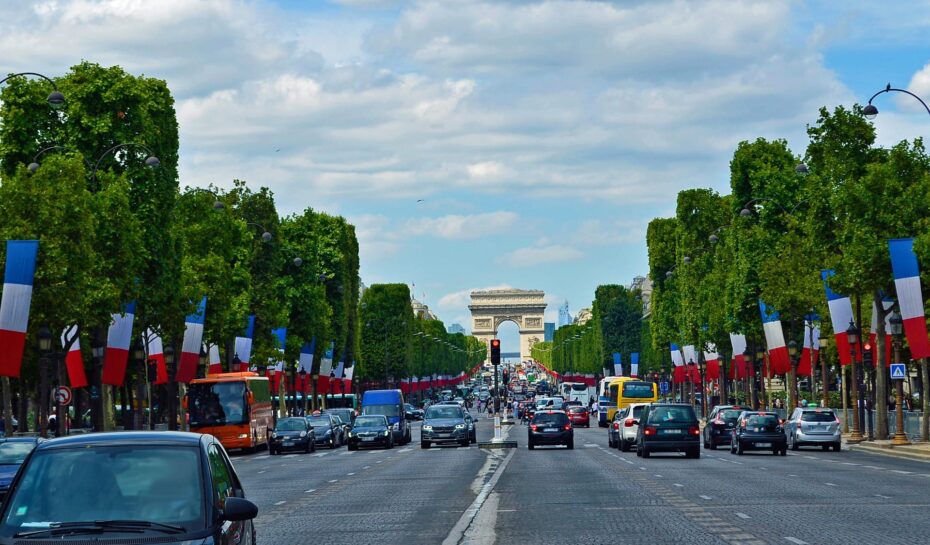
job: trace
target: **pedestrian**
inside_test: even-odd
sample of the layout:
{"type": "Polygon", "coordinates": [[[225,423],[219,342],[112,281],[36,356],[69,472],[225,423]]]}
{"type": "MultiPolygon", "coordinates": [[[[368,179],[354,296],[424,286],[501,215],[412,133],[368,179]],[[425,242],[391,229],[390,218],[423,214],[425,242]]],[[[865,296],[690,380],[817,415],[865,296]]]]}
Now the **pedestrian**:
{"type": "Polygon", "coordinates": [[[518,417],[519,407],[519,402],[515,400],[514,400],[512,405],[513,409],[512,416],[515,421],[518,417]]]}

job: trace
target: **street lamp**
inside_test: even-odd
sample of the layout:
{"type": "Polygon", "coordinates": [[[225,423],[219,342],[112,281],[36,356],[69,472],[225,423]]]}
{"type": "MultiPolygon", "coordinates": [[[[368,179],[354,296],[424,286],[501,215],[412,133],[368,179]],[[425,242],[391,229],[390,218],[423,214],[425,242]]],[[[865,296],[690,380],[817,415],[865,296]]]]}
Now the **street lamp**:
{"type": "Polygon", "coordinates": [[[247,222],[247,226],[251,226],[259,228],[262,231],[261,238],[264,243],[268,243],[273,239],[272,235],[265,227],[258,223],[254,222],[247,222]]]}
{"type": "Polygon", "coordinates": [[[879,94],[890,92],[900,92],[911,96],[917,100],[927,111],[930,115],[930,107],[917,95],[905,89],[892,88],[890,82],[886,87],[886,88],[876,93],[870,97],[867,105],[863,108],[862,113],[867,119],[872,120],[878,115],[879,111],[876,106],[871,103],[879,94]]]}
{"type": "Polygon", "coordinates": [[[48,361],[51,356],[52,344],[52,335],[51,331],[47,325],[42,325],[37,333],[38,343],[38,347],[41,354],[40,383],[40,394],[39,398],[40,406],[39,416],[40,434],[47,437],[48,427],[49,398],[48,371],[48,361]]]}
{"type": "Polygon", "coordinates": [[[2,84],[14,77],[23,76],[35,76],[44,79],[52,85],[54,90],[48,95],[47,100],[48,105],[54,110],[58,110],[63,107],[65,100],[64,96],[57,88],[57,86],[53,80],[46,76],[35,72],[24,72],[12,74],[0,80],[0,84],[2,84]]]}
{"type": "MultiPolygon", "coordinates": [[[[903,378],[895,379],[895,395],[896,405],[895,409],[896,417],[896,429],[892,441],[892,445],[906,445],[910,444],[905,433],[903,405],[903,378]]],[[[895,363],[903,363],[901,360],[901,340],[903,332],[903,320],[901,315],[896,308],[889,319],[891,332],[893,337],[894,359],[895,363]]]]}
{"type": "Polygon", "coordinates": [[[164,348],[163,352],[169,377],[168,390],[168,430],[177,430],[177,399],[178,395],[177,384],[175,380],[175,363],[176,363],[174,346],[169,342],[164,348]]]}
{"type": "MultiPolygon", "coordinates": [[[[859,398],[859,390],[857,369],[858,367],[856,359],[856,346],[859,341],[859,336],[857,327],[852,318],[846,332],[851,354],[852,376],[852,398],[857,400],[857,404],[863,403],[859,398]]],[[[860,423],[859,406],[853,409],[853,424],[849,439],[849,441],[856,442],[860,442],[864,439],[861,433],[860,423]]]]}
{"type": "Polygon", "coordinates": [[[147,153],[144,163],[147,167],[154,169],[160,166],[160,159],[146,146],[142,144],[133,142],[123,143],[113,146],[101,154],[95,163],[91,173],[91,179],[93,186],[92,191],[96,191],[98,183],[96,177],[97,172],[103,159],[119,150],[131,147],[138,147],[147,153]]]}
{"type": "Polygon", "coordinates": [[[793,376],[793,380],[789,380],[789,387],[790,389],[788,403],[788,408],[791,412],[797,405],[797,389],[798,391],[797,383],[798,379],[797,374],[797,368],[799,363],[796,359],[798,352],[798,344],[793,338],[788,344],[789,359],[793,376]]]}

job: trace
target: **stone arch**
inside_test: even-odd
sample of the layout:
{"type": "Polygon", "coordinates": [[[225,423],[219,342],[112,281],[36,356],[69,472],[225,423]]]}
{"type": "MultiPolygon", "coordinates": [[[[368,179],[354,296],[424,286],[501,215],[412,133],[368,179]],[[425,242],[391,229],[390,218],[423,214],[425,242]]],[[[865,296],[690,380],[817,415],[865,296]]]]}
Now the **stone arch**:
{"type": "Polygon", "coordinates": [[[546,306],[544,292],[540,290],[501,289],[476,291],[471,293],[471,303],[469,307],[472,317],[472,334],[486,343],[497,336],[498,329],[503,322],[512,321],[518,326],[520,337],[520,355],[523,360],[530,358],[532,345],[544,338],[544,314],[546,306]]]}

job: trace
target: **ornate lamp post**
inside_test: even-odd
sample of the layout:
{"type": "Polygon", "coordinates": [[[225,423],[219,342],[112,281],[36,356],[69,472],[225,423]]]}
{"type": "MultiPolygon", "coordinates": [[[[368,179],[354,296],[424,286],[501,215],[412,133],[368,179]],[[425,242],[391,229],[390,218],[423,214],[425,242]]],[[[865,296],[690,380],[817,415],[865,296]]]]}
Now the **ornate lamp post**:
{"type": "Polygon", "coordinates": [[[47,98],[47,102],[50,107],[55,110],[58,110],[63,107],[65,101],[65,97],[57,88],[57,86],[53,80],[45,75],[33,72],[24,72],[12,74],[0,80],[0,85],[1,85],[10,79],[21,76],[35,76],[45,80],[51,84],[54,90],[47,98]]]}
{"type": "Polygon", "coordinates": [[[789,415],[797,406],[797,368],[799,363],[796,359],[798,352],[797,342],[791,339],[788,344],[789,359],[791,366],[791,375],[788,382],[788,409],[789,415]]]}
{"type": "Polygon", "coordinates": [[[49,360],[52,356],[52,333],[47,325],[43,325],[38,332],[38,347],[41,355],[39,404],[39,432],[41,436],[47,437],[48,433],[48,416],[50,404],[49,395],[48,374],[49,360]]]}
{"type": "Polygon", "coordinates": [[[175,357],[175,351],[172,344],[168,343],[163,350],[169,380],[168,385],[168,430],[177,430],[178,425],[177,420],[178,413],[177,400],[178,391],[175,376],[176,371],[175,366],[176,362],[175,357]]]}
{"type": "Polygon", "coordinates": [[[828,368],[827,366],[826,355],[827,355],[826,350],[828,348],[829,338],[822,336],[819,339],[821,366],[822,395],[821,406],[825,408],[829,406],[828,368]]]}
{"type": "Polygon", "coordinates": [[[867,105],[863,109],[863,114],[867,119],[872,120],[878,115],[879,111],[872,103],[872,102],[878,95],[889,92],[900,92],[911,96],[917,100],[927,111],[930,115],[930,108],[920,97],[913,93],[904,89],[892,88],[890,82],[886,87],[886,88],[874,94],[869,100],[867,105]]]}
{"type": "MultiPolygon", "coordinates": [[[[895,396],[896,404],[895,408],[896,416],[896,429],[892,441],[892,445],[906,445],[910,444],[905,433],[903,403],[903,379],[895,379],[895,396]]],[[[895,363],[902,363],[901,356],[901,339],[903,332],[903,320],[901,315],[896,309],[889,319],[891,331],[893,337],[894,359],[895,363]]]]}
{"type": "MultiPolygon", "coordinates": [[[[863,403],[859,398],[859,391],[856,354],[856,346],[859,341],[858,329],[853,320],[851,320],[846,332],[851,354],[851,373],[852,377],[851,386],[851,397],[859,404],[863,403]]],[[[855,407],[853,411],[853,423],[849,438],[848,440],[852,442],[860,442],[864,439],[861,433],[859,407],[855,407]]]]}
{"type": "Polygon", "coordinates": [[[307,405],[307,391],[308,389],[306,383],[307,372],[305,368],[301,367],[298,373],[300,379],[299,381],[301,385],[302,389],[301,393],[302,401],[302,406],[304,413],[306,413],[307,405]]]}

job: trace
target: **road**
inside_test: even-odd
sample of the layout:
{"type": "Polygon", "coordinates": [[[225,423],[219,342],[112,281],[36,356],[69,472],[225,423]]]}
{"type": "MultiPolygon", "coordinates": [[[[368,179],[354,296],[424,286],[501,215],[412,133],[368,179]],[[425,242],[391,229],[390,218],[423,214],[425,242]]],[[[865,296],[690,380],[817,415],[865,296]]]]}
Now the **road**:
{"type": "MultiPolygon", "coordinates": [[[[567,542],[591,544],[817,544],[880,543],[884,545],[926,542],[929,531],[930,464],[859,452],[826,452],[803,449],[781,458],[762,453],[733,456],[727,450],[703,451],[701,460],[688,460],[678,455],[655,455],[647,460],[606,447],[605,429],[575,429],[575,450],[552,448],[526,449],[526,428],[513,426],[511,434],[521,448],[501,452],[451,446],[420,450],[415,428],[413,444],[388,451],[318,450],[315,455],[298,454],[270,457],[263,453],[233,457],[248,496],[259,505],[260,515],[256,521],[260,545],[351,543],[356,544],[563,544],[567,542]]],[[[480,421],[479,441],[491,437],[492,427],[489,421],[480,421]]]]}

